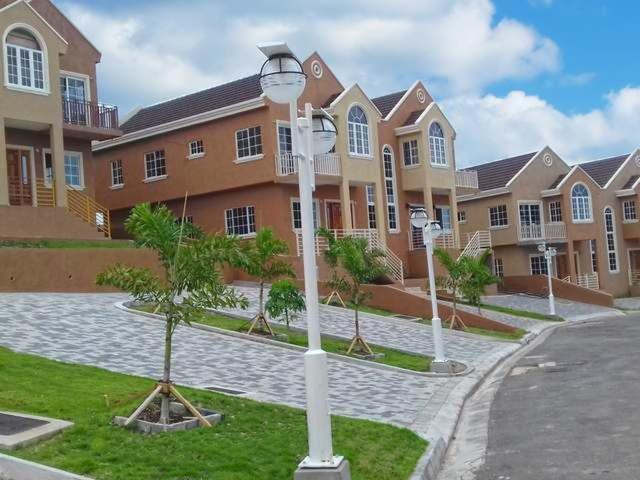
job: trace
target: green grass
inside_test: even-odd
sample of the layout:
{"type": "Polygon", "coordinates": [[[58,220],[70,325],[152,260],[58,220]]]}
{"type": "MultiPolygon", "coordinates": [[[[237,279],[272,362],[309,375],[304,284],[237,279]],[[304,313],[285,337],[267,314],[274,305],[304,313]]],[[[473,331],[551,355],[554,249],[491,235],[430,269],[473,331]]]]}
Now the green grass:
{"type": "Polygon", "coordinates": [[[124,240],[108,240],[44,240],[22,241],[4,240],[0,242],[0,248],[37,248],[60,249],[77,249],[100,248],[135,248],[133,242],[124,240]]]}
{"type": "MultiPolygon", "coordinates": [[[[61,363],[0,348],[0,409],[53,417],[72,421],[75,425],[52,439],[33,447],[5,453],[91,477],[100,480],[223,480],[290,479],[299,461],[306,455],[307,445],[305,413],[300,410],[181,387],[181,392],[197,405],[209,407],[224,413],[224,422],[210,429],[202,429],[148,436],[110,425],[113,416],[130,414],[154,385],[153,380],[112,373],[101,369],[61,363]]],[[[428,444],[409,430],[378,423],[333,416],[334,450],[350,460],[354,480],[395,480],[408,478],[428,444]]]]}
{"type": "MultiPolygon", "coordinates": [[[[513,341],[517,341],[524,337],[527,333],[527,331],[523,329],[517,329],[512,332],[505,332],[474,327],[468,327],[463,331],[470,333],[506,340],[513,341]]],[[[431,325],[431,320],[423,318],[417,321],[424,324],[431,325]]],[[[443,328],[447,328],[445,326],[443,321],[443,328]]]]}
{"type": "MultiPolygon", "coordinates": [[[[563,321],[563,319],[559,317],[553,317],[549,315],[540,313],[523,310],[515,309],[498,305],[488,304],[481,304],[481,309],[484,309],[507,314],[539,320],[552,321],[563,321]]],[[[460,302],[466,305],[470,305],[471,304],[464,302],[460,302]]]]}
{"type": "MultiPolygon", "coordinates": [[[[416,371],[425,372],[430,371],[432,357],[414,355],[389,348],[371,344],[369,345],[375,353],[384,353],[383,357],[370,360],[375,362],[416,371]]],[[[192,322],[237,332],[246,332],[251,324],[247,320],[211,313],[197,315],[192,322]]],[[[306,333],[293,330],[287,330],[286,326],[271,322],[270,325],[276,334],[286,335],[288,339],[280,341],[303,347],[308,346],[306,333]]],[[[323,336],[322,345],[325,351],[346,356],[350,341],[323,336]]],[[[147,305],[134,307],[144,312],[152,312],[156,310],[154,306],[147,305]]]]}

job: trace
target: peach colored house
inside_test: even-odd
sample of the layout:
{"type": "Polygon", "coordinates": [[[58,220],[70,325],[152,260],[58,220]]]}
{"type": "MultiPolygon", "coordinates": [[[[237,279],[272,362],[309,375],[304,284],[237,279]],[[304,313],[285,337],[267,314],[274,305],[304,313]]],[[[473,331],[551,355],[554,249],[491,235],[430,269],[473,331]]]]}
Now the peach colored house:
{"type": "Polygon", "coordinates": [[[477,230],[485,230],[490,237],[493,250],[493,268],[498,276],[521,276],[547,273],[546,263],[537,246],[543,242],[556,247],[558,254],[554,260],[551,273],[562,280],[595,289],[601,289],[618,296],[636,292],[640,275],[640,253],[638,239],[636,204],[638,183],[640,176],[640,156],[638,151],[630,154],[569,166],[548,146],[539,151],[486,164],[471,168],[478,174],[478,188],[457,197],[461,232],[471,234],[477,230]]]}
{"type": "MultiPolygon", "coordinates": [[[[292,154],[287,108],[270,102],[262,93],[259,76],[255,75],[137,110],[120,126],[125,135],[95,144],[97,200],[111,210],[114,236],[125,236],[123,223],[131,208],[139,202],[162,202],[178,213],[188,193],[187,218],[208,231],[223,231],[249,238],[261,227],[272,226],[279,236],[287,240],[294,256],[300,256],[301,244],[296,162],[292,154]]],[[[447,232],[442,241],[454,249],[458,244],[456,209],[455,132],[444,115],[423,86],[417,81],[409,90],[371,99],[358,84],[345,87],[316,52],[302,62],[307,76],[307,86],[299,102],[299,109],[306,102],[325,109],[334,117],[338,130],[338,140],[333,152],[316,157],[315,219],[317,227],[325,227],[340,235],[361,235],[386,252],[387,262],[396,280],[424,276],[424,256],[407,223],[411,205],[426,205],[442,222],[447,232]]]]}
{"type": "Polygon", "coordinates": [[[94,164],[92,160],[91,141],[112,138],[119,135],[117,109],[98,103],[96,66],[102,55],[65,16],[48,0],[14,1],[0,0],[0,30],[2,45],[0,67],[0,106],[0,238],[104,238],[109,226],[108,212],[95,203],[94,164]]]}

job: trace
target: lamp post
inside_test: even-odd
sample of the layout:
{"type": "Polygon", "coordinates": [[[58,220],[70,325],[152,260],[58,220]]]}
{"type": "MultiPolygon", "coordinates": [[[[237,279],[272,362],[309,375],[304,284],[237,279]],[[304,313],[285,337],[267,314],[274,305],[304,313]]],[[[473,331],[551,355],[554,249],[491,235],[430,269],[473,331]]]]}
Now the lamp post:
{"type": "Polygon", "coordinates": [[[441,235],[442,230],[438,222],[430,220],[424,208],[418,208],[411,212],[410,219],[412,226],[419,229],[423,232],[423,237],[426,253],[429,282],[432,311],[432,327],[434,339],[435,357],[431,367],[435,371],[446,372],[450,372],[450,366],[445,355],[441,321],[439,317],[436,293],[435,277],[433,261],[433,247],[434,241],[441,235]]]}
{"type": "Polygon", "coordinates": [[[552,247],[547,247],[545,243],[538,244],[538,250],[542,253],[544,253],[544,255],[547,267],[548,289],[549,291],[548,297],[549,305],[549,312],[551,316],[556,316],[555,302],[555,298],[553,294],[552,279],[552,258],[557,255],[557,250],[552,247]]]}
{"type": "Polygon", "coordinates": [[[303,255],[308,337],[308,349],[304,356],[307,412],[309,454],[300,464],[295,474],[296,479],[316,479],[325,478],[350,480],[349,463],[341,456],[333,455],[331,424],[328,397],[328,379],[327,356],[321,346],[319,316],[312,191],[315,187],[314,154],[328,153],[336,143],[337,130],[330,117],[321,111],[314,113],[311,103],[305,104],[305,117],[298,118],[297,101],[304,90],[307,79],[302,67],[285,42],[271,42],[257,45],[259,49],[267,58],[261,69],[260,82],[265,95],[276,104],[289,104],[292,152],[297,161],[302,230],[303,255]]]}

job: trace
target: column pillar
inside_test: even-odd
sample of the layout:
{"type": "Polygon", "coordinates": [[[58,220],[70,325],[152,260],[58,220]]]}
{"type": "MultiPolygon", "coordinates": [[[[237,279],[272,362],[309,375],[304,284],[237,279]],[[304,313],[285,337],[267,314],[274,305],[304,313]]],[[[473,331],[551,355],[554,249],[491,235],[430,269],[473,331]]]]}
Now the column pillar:
{"type": "MultiPolygon", "coordinates": [[[[376,220],[378,235],[380,240],[386,245],[387,243],[387,209],[385,199],[386,191],[383,183],[374,183],[375,193],[375,198],[376,220]]],[[[401,210],[396,212],[396,219],[398,227],[400,226],[400,220],[401,210]]]]}
{"type": "Polygon", "coordinates": [[[435,215],[433,201],[431,188],[426,185],[423,189],[423,195],[424,207],[430,220],[435,220],[435,215]]]}
{"type": "Polygon", "coordinates": [[[351,202],[349,184],[349,180],[343,180],[340,191],[340,195],[342,215],[342,228],[346,230],[353,229],[353,225],[351,211],[351,202]]]}
{"type": "Polygon", "coordinates": [[[6,146],[5,127],[4,118],[0,117],[0,205],[9,205],[8,178],[8,170],[6,154],[6,146]]]}
{"type": "Polygon", "coordinates": [[[50,127],[50,144],[51,148],[53,165],[55,186],[56,206],[61,207],[67,207],[67,201],[64,166],[64,141],[62,129],[60,126],[52,125],[50,127]]]}
{"type": "Polygon", "coordinates": [[[575,282],[577,280],[576,275],[577,270],[576,270],[574,250],[573,241],[569,240],[567,243],[567,254],[568,258],[567,261],[569,273],[571,277],[572,282],[575,282]]]}
{"type": "Polygon", "coordinates": [[[451,188],[448,195],[451,212],[451,220],[453,227],[454,237],[455,237],[458,248],[463,248],[462,243],[460,236],[459,226],[458,221],[458,211],[455,188],[451,188]]]}

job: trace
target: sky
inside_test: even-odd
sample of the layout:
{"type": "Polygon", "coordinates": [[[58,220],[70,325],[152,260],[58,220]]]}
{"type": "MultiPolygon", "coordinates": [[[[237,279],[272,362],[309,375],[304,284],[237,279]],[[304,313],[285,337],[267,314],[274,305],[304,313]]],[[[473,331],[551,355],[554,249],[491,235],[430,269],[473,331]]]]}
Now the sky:
{"type": "Polygon", "coordinates": [[[173,1],[161,0],[53,0],[104,54],[98,68],[100,101],[120,106],[121,117],[134,107],[148,105],[259,72],[263,57],[254,46],[262,41],[285,40],[301,59],[316,49],[345,86],[357,82],[370,97],[406,89],[417,79],[422,80],[456,130],[456,160],[459,168],[541,149],[546,144],[571,163],[627,153],[640,146],[640,65],[637,60],[639,2],[628,0],[322,0],[311,2],[296,0],[173,1]]]}

